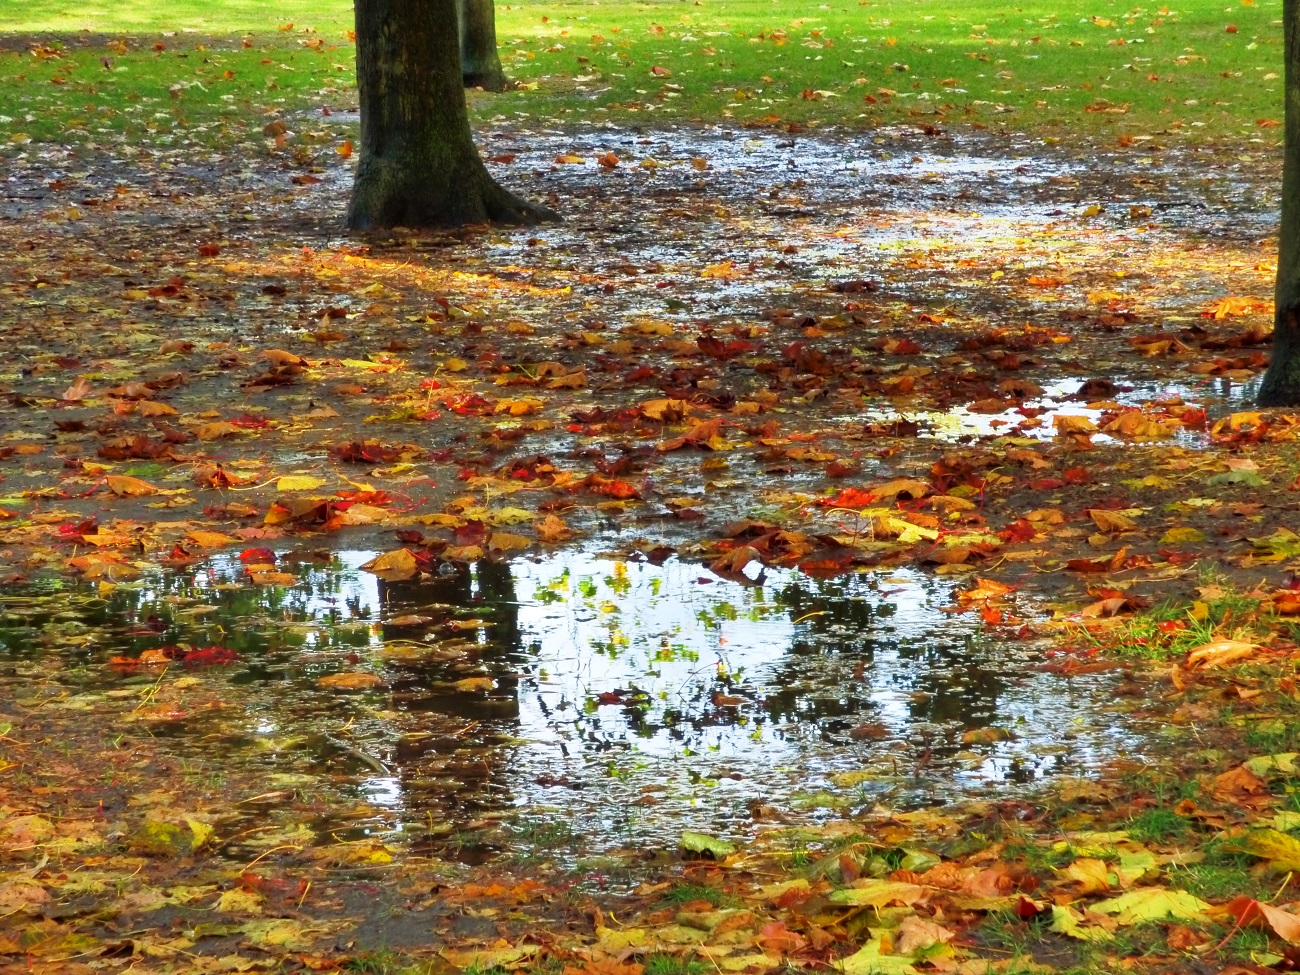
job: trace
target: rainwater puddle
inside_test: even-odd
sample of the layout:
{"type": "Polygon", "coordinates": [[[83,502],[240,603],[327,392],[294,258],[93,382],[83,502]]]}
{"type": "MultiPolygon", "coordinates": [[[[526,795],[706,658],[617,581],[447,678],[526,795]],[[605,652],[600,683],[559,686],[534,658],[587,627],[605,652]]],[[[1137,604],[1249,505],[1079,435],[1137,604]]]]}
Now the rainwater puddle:
{"type": "MultiPolygon", "coordinates": [[[[1078,395],[1086,382],[1081,379],[1065,379],[1047,385],[1041,397],[1024,401],[1023,410],[1011,408],[994,413],[980,413],[959,405],[945,411],[894,409],[875,406],[845,414],[864,417],[868,423],[893,423],[901,420],[916,423],[919,428],[917,435],[943,441],[955,441],[1001,436],[1016,436],[1050,441],[1058,434],[1053,420],[1058,416],[1081,416],[1100,425],[1106,410],[1091,405],[1078,395]]],[[[1108,401],[1123,407],[1141,407],[1158,412],[1162,406],[1187,405],[1207,409],[1213,418],[1235,411],[1251,409],[1259,381],[1258,377],[1242,384],[1223,377],[1210,377],[1198,383],[1176,382],[1138,382],[1121,384],[1108,401]]],[[[1188,447],[1203,446],[1207,443],[1204,430],[1182,428],[1166,441],[1188,447]]],[[[1142,442],[1098,433],[1091,438],[1095,444],[1133,444],[1142,442]]]]}
{"type": "Polygon", "coordinates": [[[358,569],[374,553],[342,551],[324,561],[280,559],[301,581],[289,587],[250,587],[236,558],[122,587],[102,596],[85,588],[0,599],[0,650],[16,698],[40,678],[42,699],[61,691],[57,706],[94,710],[117,704],[206,774],[255,773],[256,788],[269,795],[292,793],[318,804],[317,835],[409,841],[444,856],[477,848],[467,837],[489,820],[510,821],[510,846],[601,850],[673,842],[684,828],[740,836],[770,807],[814,818],[882,801],[913,806],[959,796],[1006,795],[1056,776],[1082,774],[1139,744],[1115,714],[1111,674],[1066,678],[1038,671],[1042,646],[990,638],[972,616],[947,613],[954,585],[903,569],[825,579],[770,569],[746,586],[673,559],[661,565],[577,553],[459,567],[447,563],[432,581],[386,582],[358,569]],[[222,667],[134,667],[109,661],[176,644],[226,647],[239,657],[222,667]],[[374,685],[352,692],[326,689],[321,679],[344,673],[373,675],[374,685]],[[154,687],[182,681],[166,706],[151,704],[154,687]]]}

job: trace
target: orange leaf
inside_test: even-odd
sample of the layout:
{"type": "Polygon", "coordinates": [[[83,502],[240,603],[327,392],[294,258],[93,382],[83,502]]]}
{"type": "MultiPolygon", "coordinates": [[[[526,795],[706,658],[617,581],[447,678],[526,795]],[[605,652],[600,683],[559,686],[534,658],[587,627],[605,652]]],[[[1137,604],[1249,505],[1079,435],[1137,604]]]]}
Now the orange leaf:
{"type": "Polygon", "coordinates": [[[104,479],[110,491],[119,496],[141,496],[159,493],[159,488],[141,479],[125,475],[109,475],[104,479]]]}

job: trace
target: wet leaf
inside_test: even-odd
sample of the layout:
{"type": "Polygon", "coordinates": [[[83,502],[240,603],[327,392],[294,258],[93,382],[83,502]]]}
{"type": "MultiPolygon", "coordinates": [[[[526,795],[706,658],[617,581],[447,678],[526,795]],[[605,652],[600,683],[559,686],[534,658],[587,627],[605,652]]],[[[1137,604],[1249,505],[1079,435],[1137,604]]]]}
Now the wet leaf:
{"type": "Polygon", "coordinates": [[[681,847],[688,852],[700,854],[707,853],[718,859],[722,859],[736,852],[735,845],[727,841],[703,833],[687,831],[682,834],[681,841],[681,847]]]}
{"type": "Polygon", "coordinates": [[[1231,639],[1222,639],[1203,644],[1189,651],[1185,665],[1190,669],[1209,669],[1227,666],[1255,656],[1264,650],[1259,645],[1231,639]]]}
{"type": "Polygon", "coordinates": [[[323,478],[307,475],[285,475],[277,479],[275,488],[279,491],[299,491],[314,490],[321,487],[328,482],[323,478]]]}
{"type": "Polygon", "coordinates": [[[104,479],[110,491],[119,496],[144,496],[160,493],[159,488],[143,480],[132,476],[122,475],[109,475],[104,479]]]}
{"type": "Polygon", "coordinates": [[[317,680],[317,684],[322,687],[335,690],[350,691],[368,690],[383,685],[383,680],[378,675],[362,672],[346,672],[323,676],[317,680]]]}
{"type": "Polygon", "coordinates": [[[370,560],[361,566],[362,570],[370,572],[388,580],[397,581],[410,578],[416,574],[418,570],[419,563],[415,555],[408,549],[399,549],[384,554],[370,560]]]}

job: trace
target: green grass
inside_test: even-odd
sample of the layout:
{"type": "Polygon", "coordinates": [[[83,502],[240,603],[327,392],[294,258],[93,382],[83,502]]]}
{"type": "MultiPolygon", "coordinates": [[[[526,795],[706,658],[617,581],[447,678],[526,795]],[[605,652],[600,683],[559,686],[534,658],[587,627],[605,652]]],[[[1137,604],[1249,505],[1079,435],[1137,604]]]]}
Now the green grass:
{"type": "Polygon", "coordinates": [[[1258,612],[1259,601],[1228,590],[1222,597],[1205,602],[1205,612],[1197,619],[1190,604],[1181,602],[1166,602],[1131,618],[1125,619],[1094,637],[1100,647],[1113,656],[1160,660],[1176,659],[1191,650],[1214,640],[1224,638],[1229,633],[1217,632],[1221,626],[1244,624],[1258,612]]]}
{"type": "Polygon", "coordinates": [[[1156,807],[1145,811],[1135,817],[1124,827],[1131,838],[1141,843],[1155,842],[1161,843],[1184,838],[1191,832],[1191,824],[1187,818],[1176,814],[1173,810],[1165,807],[1156,807]]]}
{"type": "Polygon", "coordinates": [[[737,899],[716,888],[697,884],[686,883],[677,885],[665,893],[663,900],[668,904],[677,905],[703,900],[707,902],[716,908],[738,906],[737,899]]]}
{"type": "MultiPolygon", "coordinates": [[[[864,127],[893,122],[1022,130],[1048,139],[1081,136],[1140,148],[1192,139],[1229,141],[1249,151],[1276,145],[1281,129],[1257,123],[1281,118],[1281,4],[1276,0],[1244,4],[1192,0],[1170,8],[1102,0],[1085,7],[1048,0],[1009,6],[987,0],[842,0],[820,5],[761,0],[556,1],[498,6],[498,34],[507,71],[526,86],[522,90],[472,99],[479,119],[571,121],[577,127],[604,120],[647,125],[684,119],[795,127],[836,124],[864,127]]],[[[261,145],[267,118],[311,108],[345,109],[355,107],[351,7],[333,0],[128,3],[92,6],[0,0],[0,116],[0,139],[21,147],[27,140],[114,144],[149,142],[164,147],[261,145]]],[[[299,163],[319,162],[350,129],[328,121],[295,126],[299,163]]]]}
{"type": "Polygon", "coordinates": [[[646,958],[644,964],[645,975],[706,975],[714,971],[714,967],[696,959],[663,954],[653,954],[646,958]]]}

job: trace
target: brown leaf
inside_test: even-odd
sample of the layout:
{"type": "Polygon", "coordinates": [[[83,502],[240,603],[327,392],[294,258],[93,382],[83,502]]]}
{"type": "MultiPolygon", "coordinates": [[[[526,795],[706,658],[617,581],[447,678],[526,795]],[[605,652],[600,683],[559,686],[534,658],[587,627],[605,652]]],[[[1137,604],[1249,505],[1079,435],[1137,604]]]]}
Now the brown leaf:
{"type": "Polygon", "coordinates": [[[1089,516],[1100,530],[1104,532],[1122,532],[1136,530],[1139,526],[1132,518],[1115,511],[1094,508],[1088,510],[1089,516]]]}
{"type": "Polygon", "coordinates": [[[758,550],[751,546],[741,546],[721,556],[710,565],[711,570],[720,574],[740,574],[748,564],[753,561],[762,562],[762,557],[758,550]]]}
{"type": "Polygon", "coordinates": [[[954,937],[956,932],[932,921],[913,914],[903,919],[898,928],[898,938],[895,944],[895,953],[902,955],[910,955],[914,952],[939,943],[946,943],[954,937]]]}
{"type": "Polygon", "coordinates": [[[157,494],[161,489],[141,479],[125,475],[109,475],[104,479],[110,491],[119,496],[138,496],[157,494]]]}
{"type": "Polygon", "coordinates": [[[565,541],[572,537],[574,533],[563,520],[553,514],[548,514],[540,521],[534,524],[534,528],[540,540],[545,543],[556,543],[565,541]]]}
{"type": "Polygon", "coordinates": [[[193,432],[198,439],[205,442],[240,433],[240,428],[234,424],[226,421],[218,421],[205,424],[193,429],[193,432]]]}

